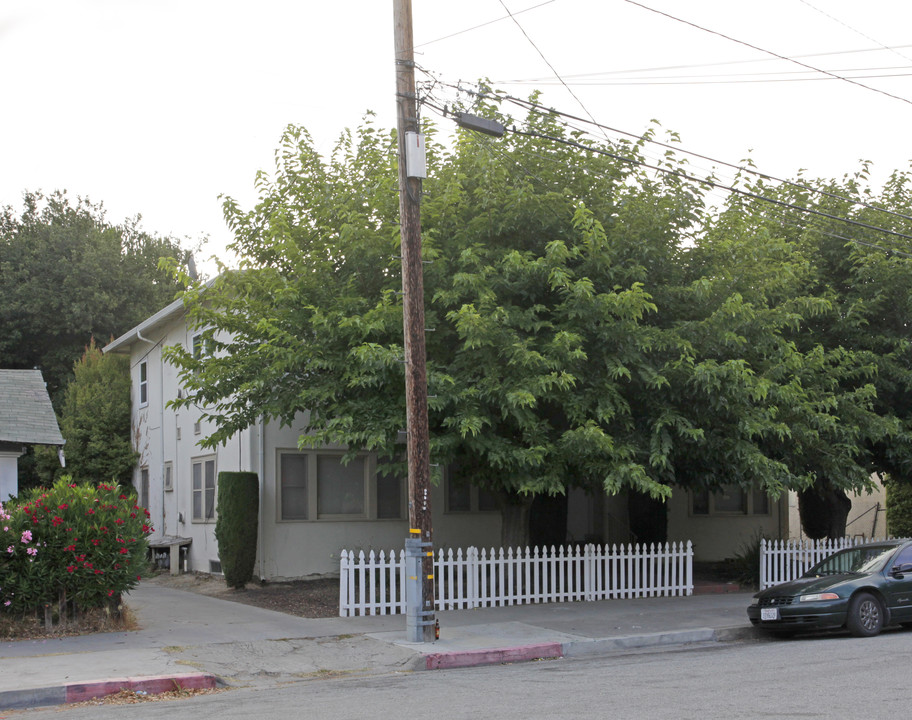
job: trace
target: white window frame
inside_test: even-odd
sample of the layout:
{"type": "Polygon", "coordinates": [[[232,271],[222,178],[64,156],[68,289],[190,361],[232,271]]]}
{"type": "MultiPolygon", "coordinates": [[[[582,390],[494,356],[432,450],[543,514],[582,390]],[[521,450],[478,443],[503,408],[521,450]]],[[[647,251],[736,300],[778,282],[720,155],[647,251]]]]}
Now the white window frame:
{"type": "Polygon", "coordinates": [[[138,393],[139,407],[144,407],[148,406],[149,402],[148,362],[144,360],[139,363],[139,374],[138,393]]]}
{"type": "Polygon", "coordinates": [[[138,486],[138,504],[145,509],[148,509],[150,496],[150,476],[148,466],[142,466],[139,471],[138,486]]]}
{"type": "Polygon", "coordinates": [[[217,487],[217,468],[215,454],[191,459],[191,478],[190,487],[191,499],[190,506],[192,523],[214,523],[216,519],[217,487]],[[208,479],[207,467],[211,464],[212,489],[211,512],[206,512],[207,505],[208,479]],[[196,500],[199,496],[199,512],[197,512],[196,500]],[[196,473],[199,467],[199,474],[196,473]]]}
{"type": "Polygon", "coordinates": [[[174,487],[173,478],[173,461],[168,461],[163,464],[163,489],[167,492],[173,491],[174,487]]]}

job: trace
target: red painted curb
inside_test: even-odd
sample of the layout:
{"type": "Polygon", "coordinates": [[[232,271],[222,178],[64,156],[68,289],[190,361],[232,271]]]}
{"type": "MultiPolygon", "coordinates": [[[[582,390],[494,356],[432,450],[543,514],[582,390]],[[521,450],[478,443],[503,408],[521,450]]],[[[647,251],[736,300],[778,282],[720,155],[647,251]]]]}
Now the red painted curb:
{"type": "Polygon", "coordinates": [[[443,653],[437,653],[425,655],[427,670],[442,669],[527,661],[545,658],[559,658],[563,656],[561,643],[543,643],[539,644],[499,649],[492,649],[443,653]]]}
{"type": "Polygon", "coordinates": [[[211,689],[216,687],[217,679],[213,675],[198,673],[188,673],[170,675],[116,678],[102,681],[83,683],[73,683],[65,685],[65,702],[69,703],[80,702],[118,693],[122,690],[144,691],[150,694],[154,694],[181,689],[211,689]]]}

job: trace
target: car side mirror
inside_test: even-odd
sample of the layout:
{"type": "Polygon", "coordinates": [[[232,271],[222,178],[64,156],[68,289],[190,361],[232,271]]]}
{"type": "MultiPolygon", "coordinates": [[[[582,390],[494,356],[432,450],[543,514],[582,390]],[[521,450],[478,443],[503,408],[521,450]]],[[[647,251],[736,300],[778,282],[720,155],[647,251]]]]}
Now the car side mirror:
{"type": "Polygon", "coordinates": [[[901,563],[903,564],[896,565],[892,568],[891,573],[892,576],[898,578],[903,578],[906,573],[912,573],[912,563],[901,563]]]}

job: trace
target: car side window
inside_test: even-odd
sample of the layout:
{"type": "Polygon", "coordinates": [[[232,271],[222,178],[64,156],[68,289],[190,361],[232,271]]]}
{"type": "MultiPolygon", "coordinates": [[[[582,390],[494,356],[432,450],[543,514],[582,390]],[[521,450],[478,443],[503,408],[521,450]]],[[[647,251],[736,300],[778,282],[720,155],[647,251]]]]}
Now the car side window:
{"type": "Polygon", "coordinates": [[[892,564],[892,567],[900,566],[906,564],[912,564],[912,546],[908,546],[899,552],[892,564]]]}

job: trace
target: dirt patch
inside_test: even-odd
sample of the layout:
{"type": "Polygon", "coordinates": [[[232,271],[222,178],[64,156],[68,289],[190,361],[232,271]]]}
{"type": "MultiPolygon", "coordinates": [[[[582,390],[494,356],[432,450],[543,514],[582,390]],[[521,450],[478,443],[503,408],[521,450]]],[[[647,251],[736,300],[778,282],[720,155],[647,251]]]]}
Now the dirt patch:
{"type": "Polygon", "coordinates": [[[229,588],[222,577],[199,573],[187,573],[175,576],[164,573],[144,579],[145,582],[220,598],[306,618],[320,618],[339,617],[339,579],[319,579],[261,583],[257,581],[249,584],[242,590],[229,588]]]}
{"type": "Polygon", "coordinates": [[[118,632],[138,629],[138,626],[128,606],[122,606],[120,614],[115,615],[102,608],[81,611],[76,619],[69,619],[64,623],[58,623],[50,628],[46,628],[43,620],[35,616],[27,616],[19,618],[0,617],[0,640],[9,641],[47,639],[106,632],[118,632]]]}

